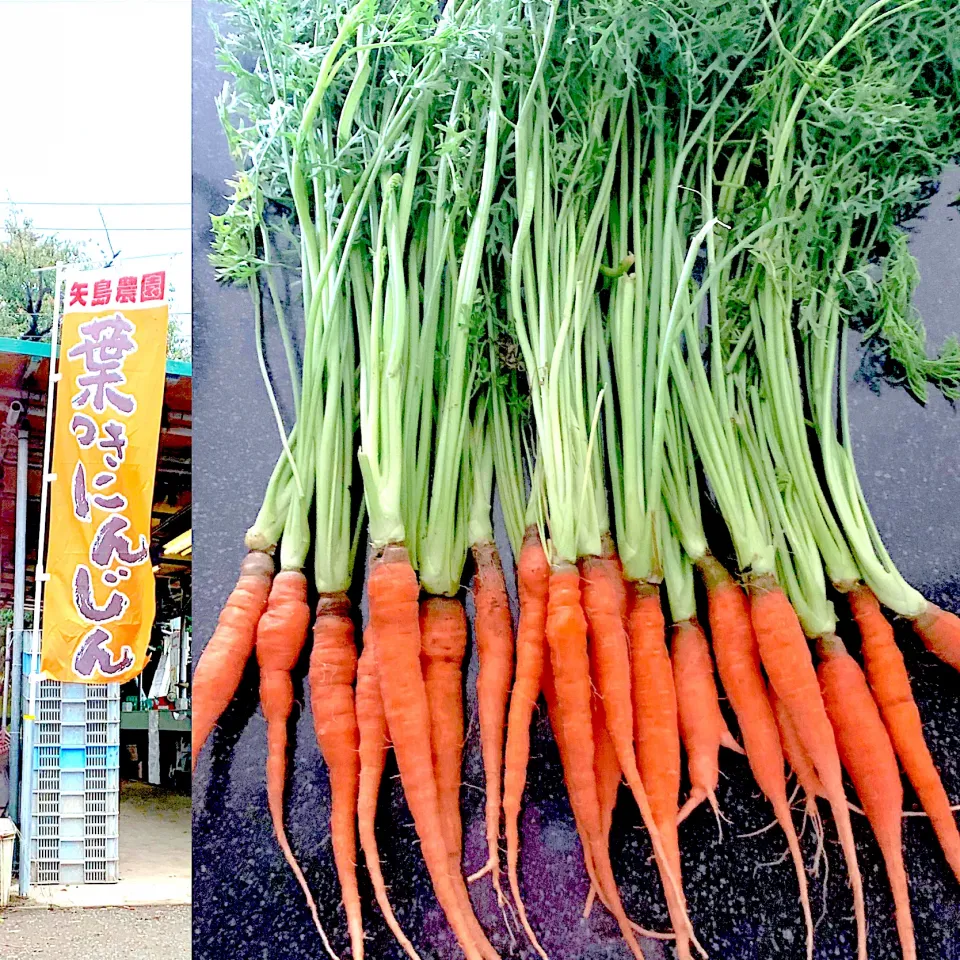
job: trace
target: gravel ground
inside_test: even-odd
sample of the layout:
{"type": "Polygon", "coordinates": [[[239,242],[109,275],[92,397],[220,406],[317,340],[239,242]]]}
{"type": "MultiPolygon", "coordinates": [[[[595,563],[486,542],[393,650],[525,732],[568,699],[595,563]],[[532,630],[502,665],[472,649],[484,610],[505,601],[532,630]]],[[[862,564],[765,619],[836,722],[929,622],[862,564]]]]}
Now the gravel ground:
{"type": "Polygon", "coordinates": [[[139,907],[76,909],[45,909],[14,907],[0,914],[0,957],[21,960],[64,960],[64,946],[69,943],[68,956],[72,958],[96,957],[100,960],[139,960],[162,953],[166,960],[190,960],[190,906],[168,907],[145,906],[139,907]]]}

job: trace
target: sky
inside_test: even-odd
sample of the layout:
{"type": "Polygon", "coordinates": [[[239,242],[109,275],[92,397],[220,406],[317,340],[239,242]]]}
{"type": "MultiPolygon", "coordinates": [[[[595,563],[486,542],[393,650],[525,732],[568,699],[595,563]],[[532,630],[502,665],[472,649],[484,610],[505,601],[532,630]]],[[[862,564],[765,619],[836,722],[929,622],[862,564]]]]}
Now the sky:
{"type": "Polygon", "coordinates": [[[191,61],[190,0],[0,0],[0,230],[12,204],[41,231],[85,244],[85,251],[98,263],[112,249],[130,257],[177,253],[169,268],[175,291],[173,309],[183,330],[188,330],[190,305],[190,83],[191,61]]]}

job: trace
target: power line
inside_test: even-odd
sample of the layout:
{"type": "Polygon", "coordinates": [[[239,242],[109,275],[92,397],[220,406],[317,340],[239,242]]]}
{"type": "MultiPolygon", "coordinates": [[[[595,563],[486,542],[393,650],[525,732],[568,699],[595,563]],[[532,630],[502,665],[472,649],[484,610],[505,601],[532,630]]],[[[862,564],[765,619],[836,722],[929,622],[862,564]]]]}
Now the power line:
{"type": "Polygon", "coordinates": [[[68,206],[119,207],[160,206],[164,207],[173,206],[191,206],[191,201],[116,201],[104,202],[82,201],[21,201],[5,200],[0,203],[10,206],[68,206]]]}
{"type": "MultiPolygon", "coordinates": [[[[103,232],[103,225],[91,228],[81,227],[56,227],[32,225],[31,229],[37,232],[59,233],[64,232],[80,232],[94,234],[103,232]]],[[[110,232],[164,232],[191,231],[191,226],[152,227],[110,227],[110,232]]]]}

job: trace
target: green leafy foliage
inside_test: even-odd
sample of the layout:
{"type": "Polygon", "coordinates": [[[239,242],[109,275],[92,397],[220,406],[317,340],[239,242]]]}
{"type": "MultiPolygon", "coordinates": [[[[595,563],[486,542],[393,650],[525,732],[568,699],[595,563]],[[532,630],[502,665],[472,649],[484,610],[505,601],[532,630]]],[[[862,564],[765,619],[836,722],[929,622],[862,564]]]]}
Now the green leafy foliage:
{"type": "Polygon", "coordinates": [[[65,263],[85,263],[85,258],[77,246],[59,238],[39,235],[29,219],[22,220],[15,214],[9,217],[4,226],[4,239],[0,240],[0,336],[37,341],[48,340],[52,323],[56,273],[50,267],[61,261],[65,263]]]}

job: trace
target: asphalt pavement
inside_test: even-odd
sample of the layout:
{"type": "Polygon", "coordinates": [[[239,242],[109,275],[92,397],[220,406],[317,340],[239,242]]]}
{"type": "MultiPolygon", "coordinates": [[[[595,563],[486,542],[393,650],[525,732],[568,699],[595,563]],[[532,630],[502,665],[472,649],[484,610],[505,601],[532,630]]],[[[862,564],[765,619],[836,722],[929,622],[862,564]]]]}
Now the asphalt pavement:
{"type": "Polygon", "coordinates": [[[54,909],[14,906],[0,913],[0,959],[9,960],[70,960],[84,958],[103,960],[143,960],[161,955],[167,960],[189,960],[191,954],[190,937],[190,906],[162,907],[156,906],[74,909],[54,909]]]}

